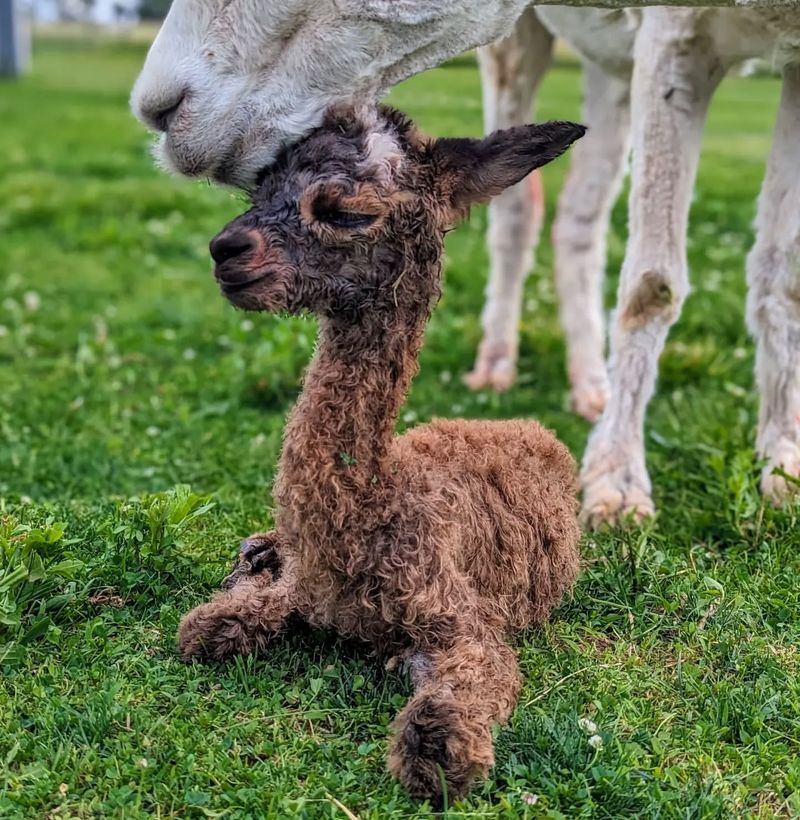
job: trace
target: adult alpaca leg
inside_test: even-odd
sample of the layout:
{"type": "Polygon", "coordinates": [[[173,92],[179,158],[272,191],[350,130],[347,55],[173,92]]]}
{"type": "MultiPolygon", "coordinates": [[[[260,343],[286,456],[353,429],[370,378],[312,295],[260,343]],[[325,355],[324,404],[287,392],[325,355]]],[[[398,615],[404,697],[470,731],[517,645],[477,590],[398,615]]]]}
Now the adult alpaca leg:
{"type": "Polygon", "coordinates": [[[651,486],[645,463],[643,426],[647,403],[654,389],[658,360],[670,327],[677,318],[688,289],[686,254],[686,234],[689,208],[699,153],[702,128],[710,99],[724,72],[724,65],[715,52],[712,40],[702,32],[702,19],[708,10],[647,8],[636,40],[632,92],[632,183],[629,210],[630,235],[618,291],[618,305],[611,336],[609,370],[611,393],[607,408],[591,435],[582,470],[584,520],[591,526],[614,522],[631,513],[637,519],[652,514],[651,486]]]}
{"type": "Polygon", "coordinates": [[[450,801],[466,793],[474,780],[485,776],[494,763],[494,755],[491,728],[494,723],[507,721],[517,701],[521,685],[515,654],[499,635],[486,629],[475,635],[476,624],[471,623],[467,633],[444,648],[417,654],[412,661],[412,677],[416,691],[394,722],[388,762],[389,770],[412,796],[441,803],[443,797],[439,769],[443,774],[450,801]]]}
{"type": "Polygon", "coordinates": [[[265,647],[284,627],[289,616],[300,609],[296,572],[293,565],[286,561],[281,564],[279,575],[266,569],[260,573],[241,577],[230,589],[218,593],[208,602],[195,607],[182,618],[178,632],[178,650],[183,660],[219,660],[235,654],[245,655],[265,647]]]}
{"type": "Polygon", "coordinates": [[[762,492],[776,503],[799,488],[772,472],[777,467],[794,476],[800,475],[800,265],[800,213],[797,206],[800,201],[800,139],[800,64],[785,69],[782,94],[772,149],[759,201],[756,243],[748,258],[748,324],[757,341],[756,371],[761,400],[757,444],[759,454],[768,460],[761,480],[762,492]]]}
{"type": "MultiPolygon", "coordinates": [[[[482,317],[483,335],[473,370],[465,378],[466,385],[474,389],[489,387],[500,390],[509,388],[515,379],[523,284],[531,266],[544,214],[543,193],[540,174],[537,170],[528,178],[508,189],[490,203],[488,237],[490,271],[482,317]]],[[[477,50],[482,80],[485,133],[529,122],[537,88],[551,61],[553,37],[539,20],[533,8],[527,8],[508,38],[477,50]]]]}
{"type": "Polygon", "coordinates": [[[584,61],[584,82],[583,121],[588,127],[588,133],[571,151],[570,170],[560,197],[553,232],[555,260],[555,276],[561,320],[566,335],[572,408],[590,421],[595,421],[602,412],[608,399],[609,387],[605,363],[605,326],[603,304],[603,278],[606,261],[606,237],[611,210],[620,190],[630,137],[630,78],[610,75],[589,61],[584,61]]]}

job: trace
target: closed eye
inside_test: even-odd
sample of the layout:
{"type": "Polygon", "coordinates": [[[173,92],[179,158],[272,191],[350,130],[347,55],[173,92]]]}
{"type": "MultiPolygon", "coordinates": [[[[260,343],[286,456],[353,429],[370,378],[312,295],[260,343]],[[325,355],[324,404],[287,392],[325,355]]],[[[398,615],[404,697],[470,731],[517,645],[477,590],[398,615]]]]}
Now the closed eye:
{"type": "Polygon", "coordinates": [[[344,210],[332,205],[324,203],[317,203],[314,209],[314,216],[317,221],[330,225],[337,228],[353,230],[354,229],[362,229],[370,226],[378,219],[377,215],[360,213],[352,211],[344,210]]]}

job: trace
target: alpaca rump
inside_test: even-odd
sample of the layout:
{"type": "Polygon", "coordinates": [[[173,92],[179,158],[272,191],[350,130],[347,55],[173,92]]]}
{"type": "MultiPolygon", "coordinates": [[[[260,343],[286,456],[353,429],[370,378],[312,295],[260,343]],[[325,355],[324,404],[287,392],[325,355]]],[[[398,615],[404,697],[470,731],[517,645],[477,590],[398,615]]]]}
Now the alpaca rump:
{"type": "Polygon", "coordinates": [[[404,116],[388,108],[332,110],[319,130],[283,152],[254,195],[252,209],[228,225],[211,243],[219,287],[233,304],[246,309],[317,314],[320,327],[318,347],[287,425],[275,488],[276,529],[243,541],[240,559],[218,595],[184,616],[177,641],[184,659],[214,660],[264,649],[293,616],[372,643],[380,652],[403,655],[412,674],[416,693],[395,721],[388,767],[414,797],[443,801],[442,777],[450,799],[461,795],[493,765],[492,724],[508,720],[522,684],[508,634],[544,621],[574,582],[579,566],[575,466],[566,448],[534,421],[435,421],[396,438],[393,429],[416,367],[425,325],[439,295],[444,235],[474,202],[489,199],[564,151],[585,129],[571,123],[547,123],[498,132],[483,140],[433,140],[422,137],[404,116]]]}

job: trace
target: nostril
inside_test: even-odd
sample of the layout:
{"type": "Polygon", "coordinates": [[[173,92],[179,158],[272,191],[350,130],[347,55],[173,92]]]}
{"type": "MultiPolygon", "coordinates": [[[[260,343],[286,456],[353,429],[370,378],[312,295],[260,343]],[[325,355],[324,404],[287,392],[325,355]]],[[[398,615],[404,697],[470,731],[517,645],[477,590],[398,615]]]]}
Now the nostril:
{"type": "Polygon", "coordinates": [[[161,132],[167,132],[178,111],[185,100],[187,95],[185,91],[180,94],[175,102],[170,104],[150,107],[145,105],[141,106],[141,114],[143,119],[151,126],[155,129],[161,132]]]}
{"type": "Polygon", "coordinates": [[[233,231],[224,231],[211,241],[209,248],[211,256],[217,264],[221,264],[231,259],[241,256],[257,247],[257,238],[252,230],[241,229],[233,231]]]}

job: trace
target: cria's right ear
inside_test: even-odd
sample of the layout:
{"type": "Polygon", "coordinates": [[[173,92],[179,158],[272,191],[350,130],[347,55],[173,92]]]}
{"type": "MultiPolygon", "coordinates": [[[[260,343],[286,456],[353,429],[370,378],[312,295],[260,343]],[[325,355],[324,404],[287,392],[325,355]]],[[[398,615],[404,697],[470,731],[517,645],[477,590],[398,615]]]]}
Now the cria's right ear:
{"type": "Polygon", "coordinates": [[[408,25],[414,25],[426,23],[441,19],[454,12],[460,4],[458,0],[336,0],[337,5],[341,12],[347,16],[408,25]]]}
{"type": "Polygon", "coordinates": [[[585,134],[586,127],[577,123],[555,121],[539,124],[525,125],[497,131],[482,140],[442,138],[436,141],[432,149],[444,195],[449,197],[451,206],[459,210],[490,199],[521,180],[535,169],[553,160],[566,151],[571,144],[585,134]]]}

